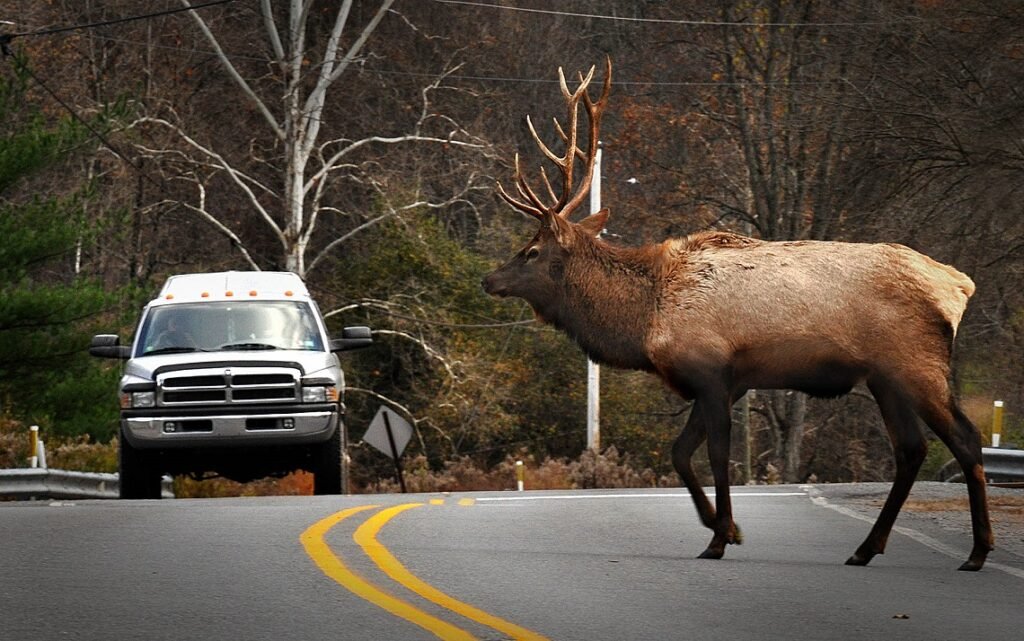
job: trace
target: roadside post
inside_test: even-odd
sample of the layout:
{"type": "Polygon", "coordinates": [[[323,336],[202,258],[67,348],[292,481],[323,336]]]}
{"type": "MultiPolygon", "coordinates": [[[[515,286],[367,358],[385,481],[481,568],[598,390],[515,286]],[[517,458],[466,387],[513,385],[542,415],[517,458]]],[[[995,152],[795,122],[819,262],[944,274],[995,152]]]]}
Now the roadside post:
{"type": "Polygon", "coordinates": [[[38,467],[39,459],[38,460],[39,430],[38,425],[32,425],[30,428],[30,436],[29,465],[30,468],[34,468],[38,467]]]}
{"type": "Polygon", "coordinates": [[[522,460],[517,460],[515,464],[515,468],[517,481],[517,491],[524,491],[524,482],[525,480],[524,465],[522,460]]]}
{"type": "Polygon", "coordinates": [[[413,431],[411,424],[399,415],[385,406],[381,406],[371,422],[362,440],[393,459],[395,467],[396,476],[402,493],[407,493],[401,462],[401,455],[411,438],[413,431]]]}
{"type": "Polygon", "coordinates": [[[994,401],[991,440],[992,447],[997,448],[1000,446],[1001,436],[1003,421],[1004,403],[1000,400],[994,401]]]}

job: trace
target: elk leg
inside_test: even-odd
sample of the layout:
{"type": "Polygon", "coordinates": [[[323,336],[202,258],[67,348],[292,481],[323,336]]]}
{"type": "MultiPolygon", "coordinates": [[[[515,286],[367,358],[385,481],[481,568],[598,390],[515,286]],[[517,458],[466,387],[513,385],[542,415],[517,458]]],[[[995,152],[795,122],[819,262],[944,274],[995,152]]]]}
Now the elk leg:
{"type": "Polygon", "coordinates": [[[929,398],[922,401],[918,411],[932,430],[950,450],[962,469],[968,491],[972,522],[973,547],[969,557],[958,569],[968,571],[979,571],[985,563],[987,555],[994,547],[994,539],[989,518],[986,494],[986,482],[983,464],[980,433],[959,408],[955,400],[947,392],[945,404],[929,398]]]}
{"type": "Polygon", "coordinates": [[[715,559],[723,557],[726,544],[738,544],[742,542],[742,536],[739,529],[733,521],[730,495],[729,468],[730,430],[731,426],[730,407],[728,402],[712,403],[703,405],[702,416],[707,430],[708,454],[715,485],[716,497],[716,506],[714,524],[714,535],[706,550],[698,558],[715,559]]]}
{"type": "Polygon", "coordinates": [[[694,503],[702,524],[711,529],[715,527],[715,510],[711,505],[692,467],[692,457],[697,448],[704,442],[707,433],[704,422],[701,417],[700,402],[695,402],[691,409],[686,425],[674,443],[672,449],[672,459],[674,467],[688,491],[694,503]]]}
{"type": "Polygon", "coordinates": [[[863,566],[868,564],[875,555],[884,553],[888,537],[899,513],[908,496],[927,453],[927,445],[915,415],[907,400],[887,385],[869,383],[868,386],[880,408],[882,417],[892,443],[896,464],[896,474],[892,487],[880,514],[866,539],[846,562],[847,565],[863,566]]]}

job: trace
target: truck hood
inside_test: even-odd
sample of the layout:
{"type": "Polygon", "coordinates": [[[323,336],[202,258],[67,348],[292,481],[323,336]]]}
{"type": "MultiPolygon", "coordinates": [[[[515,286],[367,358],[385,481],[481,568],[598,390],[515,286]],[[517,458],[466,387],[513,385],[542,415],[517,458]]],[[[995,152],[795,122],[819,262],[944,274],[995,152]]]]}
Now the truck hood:
{"type": "Polygon", "coordinates": [[[303,350],[260,350],[250,351],[240,350],[235,351],[197,352],[152,355],[133,358],[126,363],[125,378],[129,379],[153,381],[157,369],[168,368],[180,369],[193,366],[197,368],[218,367],[275,366],[297,366],[305,377],[317,375],[335,378],[340,370],[337,357],[334,353],[303,350]]]}

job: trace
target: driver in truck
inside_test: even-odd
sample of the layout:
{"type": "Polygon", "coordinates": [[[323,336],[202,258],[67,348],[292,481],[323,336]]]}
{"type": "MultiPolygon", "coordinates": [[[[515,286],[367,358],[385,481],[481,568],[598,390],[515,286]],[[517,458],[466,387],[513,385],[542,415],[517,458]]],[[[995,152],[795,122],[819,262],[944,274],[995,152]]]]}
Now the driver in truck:
{"type": "Polygon", "coordinates": [[[178,314],[170,314],[168,316],[165,328],[156,338],[150,349],[158,349],[179,347],[186,348],[196,348],[197,344],[194,338],[188,330],[185,319],[180,319],[178,314]]]}

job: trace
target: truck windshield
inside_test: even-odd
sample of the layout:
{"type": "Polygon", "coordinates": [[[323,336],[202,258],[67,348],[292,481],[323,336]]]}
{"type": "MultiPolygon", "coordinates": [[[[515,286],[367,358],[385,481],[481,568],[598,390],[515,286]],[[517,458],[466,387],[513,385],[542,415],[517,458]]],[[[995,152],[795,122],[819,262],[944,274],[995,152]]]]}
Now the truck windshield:
{"type": "Polygon", "coordinates": [[[286,301],[247,301],[235,302],[185,303],[152,307],[140,331],[139,355],[199,351],[266,350],[281,349],[323,351],[323,343],[313,312],[307,303],[286,301]]]}

